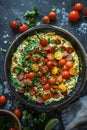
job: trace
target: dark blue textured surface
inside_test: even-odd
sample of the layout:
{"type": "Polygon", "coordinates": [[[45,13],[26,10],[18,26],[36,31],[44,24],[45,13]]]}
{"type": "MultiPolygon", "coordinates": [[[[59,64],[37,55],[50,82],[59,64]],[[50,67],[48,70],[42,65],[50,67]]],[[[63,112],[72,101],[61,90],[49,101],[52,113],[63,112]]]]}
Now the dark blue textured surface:
{"type": "MultiPolygon", "coordinates": [[[[82,18],[82,19],[75,24],[71,24],[68,20],[68,14],[73,8],[73,2],[74,0],[16,0],[18,1],[12,0],[0,0],[0,48],[3,48],[7,50],[9,47],[9,46],[8,42],[12,42],[18,34],[14,34],[11,30],[9,26],[10,21],[14,20],[17,17],[19,17],[23,15],[26,10],[31,10],[34,6],[40,10],[40,14],[37,20],[41,20],[42,16],[47,15],[51,10],[53,6],[56,6],[57,10],[57,19],[56,21],[51,23],[52,24],[63,28],[69,31],[70,32],[78,38],[78,39],[82,44],[86,52],[87,52],[87,19],[82,18]]],[[[1,74],[3,78],[0,78],[0,83],[2,84],[4,80],[5,82],[4,69],[4,65],[5,53],[4,53],[0,51],[0,76],[1,74]]],[[[84,8],[87,8],[87,0],[75,0],[77,2],[82,2],[84,4],[84,8]]],[[[87,93],[87,89],[85,85],[85,89],[82,94],[83,95],[85,95],[87,93]]],[[[7,94],[10,102],[11,102],[11,95],[9,95],[10,92],[7,94]]],[[[58,117],[61,118],[59,113],[58,117]]],[[[56,116],[56,115],[57,114],[53,115],[56,116]]],[[[63,128],[60,129],[63,130],[63,128]]],[[[1,92],[1,87],[0,90],[1,92]]],[[[1,107],[3,107],[2,105],[1,107]]]]}

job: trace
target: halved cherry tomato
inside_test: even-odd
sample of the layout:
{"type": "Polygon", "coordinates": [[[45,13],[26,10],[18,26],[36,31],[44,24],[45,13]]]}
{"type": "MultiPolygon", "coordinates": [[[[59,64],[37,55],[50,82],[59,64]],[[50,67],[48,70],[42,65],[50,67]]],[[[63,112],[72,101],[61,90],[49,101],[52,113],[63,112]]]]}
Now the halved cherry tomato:
{"type": "Polygon", "coordinates": [[[36,93],[40,92],[39,91],[37,87],[33,87],[33,89],[35,92],[36,93]]]}
{"type": "Polygon", "coordinates": [[[63,83],[59,85],[59,88],[60,92],[64,92],[62,93],[66,92],[67,88],[63,83]]]}
{"type": "Polygon", "coordinates": [[[33,62],[37,62],[38,60],[37,56],[32,56],[32,60],[33,62]]]}
{"type": "Polygon", "coordinates": [[[52,85],[56,83],[56,78],[50,78],[48,82],[49,82],[50,85],[52,85]]]}
{"type": "Polygon", "coordinates": [[[7,101],[7,97],[5,95],[1,95],[3,96],[0,96],[0,104],[5,104],[7,101]]]}
{"type": "Polygon", "coordinates": [[[74,6],[74,10],[78,11],[82,11],[83,9],[83,4],[81,3],[76,3],[74,6]]]}
{"type": "Polygon", "coordinates": [[[52,86],[48,83],[44,85],[43,88],[45,90],[49,90],[51,87],[52,86]]]}
{"type": "Polygon", "coordinates": [[[48,67],[45,65],[43,65],[41,69],[42,71],[42,73],[44,73],[48,72],[48,67]]]}
{"type": "Polygon", "coordinates": [[[21,24],[23,25],[19,26],[19,31],[22,33],[26,31],[27,29],[28,31],[28,25],[26,24],[21,24]]]}
{"type": "Polygon", "coordinates": [[[62,77],[65,79],[69,79],[70,78],[70,74],[68,70],[64,70],[62,73],[62,77]]]}
{"type": "Polygon", "coordinates": [[[57,38],[56,38],[54,42],[54,43],[59,44],[61,44],[61,40],[57,38]]]}
{"type": "Polygon", "coordinates": [[[73,22],[75,22],[79,20],[80,16],[78,12],[74,10],[70,12],[68,16],[69,20],[73,22]]]}
{"type": "Polygon", "coordinates": [[[40,97],[36,99],[36,102],[39,103],[43,103],[44,101],[42,97],[40,97]]]}
{"type": "Polygon", "coordinates": [[[29,94],[32,96],[36,95],[35,94],[35,92],[32,88],[30,91],[29,89],[29,94]]]}
{"type": "Polygon", "coordinates": [[[66,64],[65,64],[68,69],[72,68],[73,66],[73,62],[71,61],[67,61],[66,64]]]}
{"type": "Polygon", "coordinates": [[[19,118],[20,118],[22,114],[22,113],[21,109],[17,108],[12,112],[19,118]]]}
{"type": "Polygon", "coordinates": [[[52,61],[47,61],[47,64],[46,64],[48,68],[52,68],[53,66],[53,65],[52,61]]]}
{"type": "Polygon", "coordinates": [[[42,85],[45,85],[47,82],[47,78],[44,76],[42,76],[41,79],[42,85]]]}
{"type": "Polygon", "coordinates": [[[56,76],[57,82],[62,83],[63,81],[62,75],[58,75],[57,78],[56,76]]]}
{"type": "Polygon", "coordinates": [[[50,53],[47,54],[47,58],[49,61],[53,61],[54,59],[53,55],[50,53]]]}
{"type": "Polygon", "coordinates": [[[58,60],[62,59],[63,55],[61,52],[56,51],[54,54],[54,58],[57,60],[58,60]]]}
{"type": "Polygon", "coordinates": [[[17,78],[19,81],[23,80],[24,76],[23,74],[19,74],[18,73],[17,78]]]}
{"type": "Polygon", "coordinates": [[[41,77],[43,76],[43,73],[40,71],[38,71],[38,76],[41,77]]]}
{"type": "Polygon", "coordinates": [[[44,16],[42,19],[43,23],[45,24],[49,24],[50,22],[50,20],[48,16],[44,16]]]}
{"type": "Polygon", "coordinates": [[[74,48],[72,47],[68,47],[67,46],[66,51],[71,54],[73,51],[74,53],[74,48]]]}
{"type": "Polygon", "coordinates": [[[59,64],[60,66],[64,66],[66,64],[66,60],[64,58],[59,60],[59,64]]]}
{"type": "Polygon", "coordinates": [[[45,39],[40,39],[40,43],[42,46],[46,46],[48,43],[49,42],[45,39]]]}
{"type": "Polygon", "coordinates": [[[55,20],[56,18],[56,12],[51,11],[53,12],[49,12],[48,16],[50,19],[51,20],[55,20]]]}
{"type": "Polygon", "coordinates": [[[60,68],[58,68],[55,66],[54,66],[51,71],[52,74],[56,75],[58,73],[59,69],[60,68]]]}
{"type": "Polygon", "coordinates": [[[13,30],[17,30],[19,25],[18,21],[15,20],[11,22],[10,25],[11,29],[13,30]]]}
{"type": "Polygon", "coordinates": [[[47,90],[48,91],[43,92],[42,96],[43,100],[47,100],[51,98],[52,97],[52,93],[51,92],[47,90]]]}
{"type": "Polygon", "coordinates": [[[35,74],[34,72],[28,72],[30,73],[26,74],[25,75],[26,78],[30,78],[30,79],[34,78],[35,74]]]}
{"type": "Polygon", "coordinates": [[[39,68],[38,64],[34,63],[34,65],[33,63],[31,67],[33,71],[38,71],[39,69],[39,68]]]}
{"type": "Polygon", "coordinates": [[[78,75],[77,74],[77,70],[73,68],[72,67],[69,71],[72,76],[78,75]]]}
{"type": "Polygon", "coordinates": [[[29,54],[28,53],[25,57],[25,60],[30,60],[31,55],[29,54]]]}

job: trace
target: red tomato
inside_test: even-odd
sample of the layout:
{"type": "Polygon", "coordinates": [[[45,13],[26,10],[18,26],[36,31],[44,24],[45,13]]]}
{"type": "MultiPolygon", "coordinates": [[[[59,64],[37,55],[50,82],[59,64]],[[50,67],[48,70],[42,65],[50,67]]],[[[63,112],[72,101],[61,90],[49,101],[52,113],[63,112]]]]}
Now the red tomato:
{"type": "Polygon", "coordinates": [[[70,74],[68,70],[64,70],[62,73],[62,77],[65,79],[69,79],[70,78],[70,74]]]}
{"type": "Polygon", "coordinates": [[[56,12],[51,11],[53,12],[49,12],[48,16],[50,19],[51,20],[55,20],[56,18],[56,12]]]}
{"type": "Polygon", "coordinates": [[[54,42],[54,43],[59,44],[61,44],[61,40],[57,38],[56,38],[54,42]]]}
{"type": "Polygon", "coordinates": [[[61,49],[65,51],[66,51],[66,47],[64,46],[60,46],[61,49]]]}
{"type": "Polygon", "coordinates": [[[7,97],[5,95],[1,95],[3,96],[0,96],[0,104],[5,104],[7,101],[7,97]]]}
{"type": "Polygon", "coordinates": [[[56,78],[50,78],[48,82],[49,82],[50,85],[52,85],[56,83],[56,78]]]}
{"type": "Polygon", "coordinates": [[[73,66],[73,62],[71,61],[67,61],[66,64],[65,64],[68,69],[72,68],[73,66]]]}
{"type": "Polygon", "coordinates": [[[83,4],[79,3],[76,3],[74,6],[74,10],[78,11],[82,11],[83,9],[83,4]]]}
{"type": "Polygon", "coordinates": [[[38,71],[38,76],[41,77],[43,76],[43,73],[40,71],[38,71]]]}
{"type": "Polygon", "coordinates": [[[30,73],[26,74],[25,75],[26,78],[30,78],[30,79],[34,78],[35,74],[34,72],[28,72],[30,73]]]}
{"type": "Polygon", "coordinates": [[[50,20],[48,16],[44,16],[42,19],[43,23],[45,24],[49,24],[50,22],[50,20]]]}
{"type": "Polygon", "coordinates": [[[12,127],[10,128],[8,129],[10,130],[16,130],[16,128],[12,127]]]}
{"type": "Polygon", "coordinates": [[[80,16],[78,12],[73,10],[73,11],[70,12],[68,16],[70,21],[71,21],[75,22],[79,20],[80,16]]]}
{"type": "Polygon", "coordinates": [[[13,30],[17,30],[19,25],[19,23],[18,22],[14,20],[14,22],[13,20],[10,24],[11,29],[13,30]]]}
{"type": "Polygon", "coordinates": [[[39,103],[43,103],[44,101],[42,97],[40,97],[36,99],[36,102],[39,103]]]}
{"type": "Polygon", "coordinates": [[[42,69],[42,73],[44,73],[48,72],[48,67],[45,65],[43,65],[41,71],[42,69]]]}
{"type": "Polygon", "coordinates": [[[52,93],[50,91],[46,91],[47,93],[44,92],[42,95],[43,100],[47,100],[51,98],[52,97],[52,93]]]}
{"type": "Polygon", "coordinates": [[[59,59],[59,65],[64,66],[66,64],[66,60],[65,59],[61,59],[60,61],[59,59]]]}
{"type": "Polygon", "coordinates": [[[25,56],[25,60],[29,60],[31,56],[32,55],[28,54],[25,56]]]}
{"type": "Polygon", "coordinates": [[[44,62],[45,58],[44,60],[44,57],[40,57],[39,60],[40,62],[44,62]]]}
{"type": "Polygon", "coordinates": [[[33,87],[33,89],[35,92],[35,93],[39,92],[39,91],[37,87],[33,87]]]}
{"type": "Polygon", "coordinates": [[[55,46],[51,45],[53,46],[50,46],[50,50],[48,50],[52,53],[56,52],[55,51],[55,46]]]}
{"type": "Polygon", "coordinates": [[[44,76],[41,77],[42,85],[45,85],[47,82],[47,78],[44,76]]]}
{"type": "Polygon", "coordinates": [[[43,88],[45,90],[49,90],[51,87],[52,86],[48,83],[44,85],[43,88]]]}
{"type": "Polygon", "coordinates": [[[48,43],[49,42],[45,39],[40,39],[40,43],[42,46],[46,46],[48,43]]]}
{"type": "Polygon", "coordinates": [[[66,51],[71,54],[73,51],[74,53],[74,48],[72,47],[68,47],[67,46],[66,51]]]}
{"type": "Polygon", "coordinates": [[[56,66],[58,65],[57,61],[53,61],[53,65],[56,66]]]}
{"type": "Polygon", "coordinates": [[[21,109],[17,108],[12,112],[19,118],[20,118],[22,114],[21,109]]]}
{"type": "Polygon", "coordinates": [[[48,55],[47,53],[47,58],[49,61],[53,61],[54,59],[53,55],[49,53],[48,55]]]}
{"type": "Polygon", "coordinates": [[[87,7],[84,12],[85,16],[87,16],[87,7]]]}
{"type": "Polygon", "coordinates": [[[37,56],[32,56],[32,60],[33,62],[37,62],[38,60],[37,56]]]}
{"type": "Polygon", "coordinates": [[[19,26],[19,31],[22,33],[26,31],[27,29],[28,31],[28,25],[26,24],[21,24],[23,25],[19,26]]]}
{"type": "Polygon", "coordinates": [[[32,90],[29,90],[30,95],[33,96],[35,95],[35,90],[31,89],[32,90]]]}
{"type": "Polygon", "coordinates": [[[53,65],[52,61],[48,61],[46,65],[47,65],[48,68],[52,68],[53,66],[53,65]]]}

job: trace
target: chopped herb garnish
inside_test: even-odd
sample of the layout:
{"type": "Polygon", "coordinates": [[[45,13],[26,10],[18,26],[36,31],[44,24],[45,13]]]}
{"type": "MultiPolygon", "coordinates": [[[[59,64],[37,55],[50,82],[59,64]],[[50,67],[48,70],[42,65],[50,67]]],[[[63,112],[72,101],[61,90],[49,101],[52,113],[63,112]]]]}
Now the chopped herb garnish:
{"type": "Polygon", "coordinates": [[[5,52],[3,53],[7,52],[7,50],[2,48],[1,47],[1,52],[5,52]]]}

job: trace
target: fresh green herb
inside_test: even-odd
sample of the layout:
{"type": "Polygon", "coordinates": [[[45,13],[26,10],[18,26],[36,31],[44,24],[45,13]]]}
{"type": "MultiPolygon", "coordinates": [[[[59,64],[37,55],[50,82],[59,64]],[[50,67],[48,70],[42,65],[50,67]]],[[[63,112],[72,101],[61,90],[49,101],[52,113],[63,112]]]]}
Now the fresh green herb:
{"type": "Polygon", "coordinates": [[[56,8],[57,9],[54,5],[52,8],[52,11],[56,12],[56,8]]]}
{"type": "Polygon", "coordinates": [[[38,9],[34,7],[32,10],[28,10],[24,13],[24,17],[26,21],[29,26],[35,26],[36,24],[35,20],[36,18],[39,14],[40,13],[38,9]]]}
{"type": "Polygon", "coordinates": [[[7,52],[7,50],[2,48],[1,47],[1,52],[5,52],[3,53],[7,52]]]}

